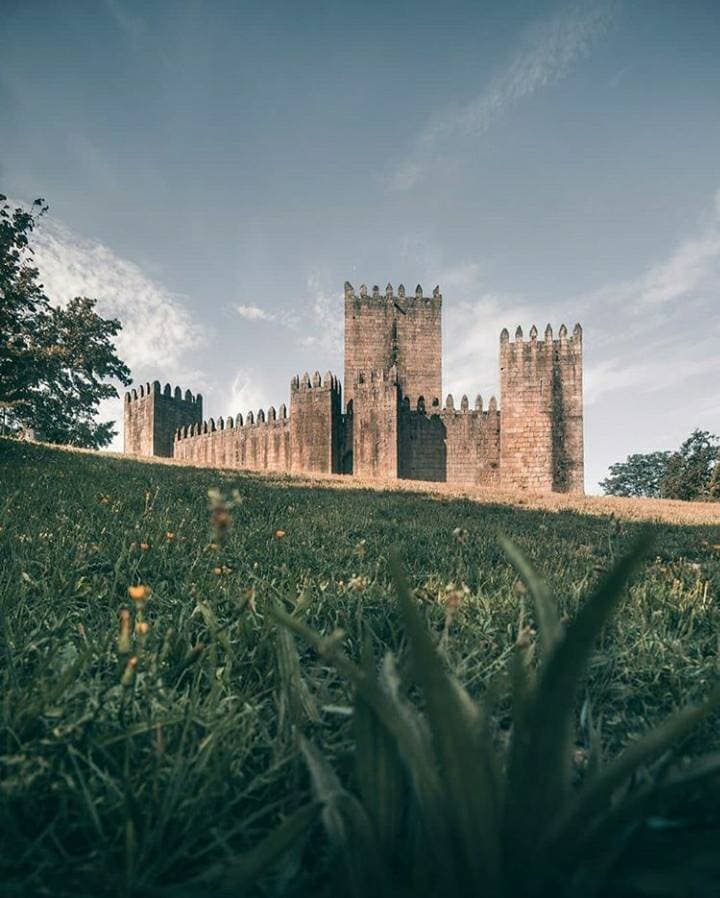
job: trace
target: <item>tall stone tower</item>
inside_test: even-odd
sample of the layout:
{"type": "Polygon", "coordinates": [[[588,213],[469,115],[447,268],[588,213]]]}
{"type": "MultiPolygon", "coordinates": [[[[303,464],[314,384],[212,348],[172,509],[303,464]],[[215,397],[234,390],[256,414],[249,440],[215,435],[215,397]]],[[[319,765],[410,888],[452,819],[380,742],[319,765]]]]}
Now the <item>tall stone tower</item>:
{"type": "Polygon", "coordinates": [[[373,372],[389,371],[394,366],[397,373],[397,384],[402,395],[409,397],[412,407],[416,406],[418,398],[423,397],[428,406],[441,396],[442,381],[441,368],[441,319],[442,297],[437,286],[430,297],[423,296],[422,288],[418,285],[414,295],[406,296],[405,289],[401,284],[396,295],[389,283],[382,295],[376,285],[370,295],[363,284],[357,296],[351,284],[345,283],[345,358],[344,383],[346,404],[353,400],[355,387],[361,375],[367,377],[373,372]]]}
{"type": "Polygon", "coordinates": [[[510,341],[508,331],[503,329],[500,340],[501,424],[500,433],[500,466],[503,482],[516,487],[542,491],[582,493],[584,489],[582,369],[582,331],[578,323],[569,338],[565,324],[560,327],[557,340],[548,323],[543,340],[538,340],[538,331],[533,325],[528,341],[524,341],[522,329],[518,327],[514,342],[510,341]]]}
{"type": "Polygon", "coordinates": [[[152,385],[148,383],[125,394],[124,411],[124,453],[134,455],[172,457],[174,437],[177,430],[187,425],[200,424],[202,420],[202,397],[199,393],[195,396],[188,390],[183,394],[179,386],[173,391],[168,383],[161,392],[160,381],[154,381],[152,385]]]}

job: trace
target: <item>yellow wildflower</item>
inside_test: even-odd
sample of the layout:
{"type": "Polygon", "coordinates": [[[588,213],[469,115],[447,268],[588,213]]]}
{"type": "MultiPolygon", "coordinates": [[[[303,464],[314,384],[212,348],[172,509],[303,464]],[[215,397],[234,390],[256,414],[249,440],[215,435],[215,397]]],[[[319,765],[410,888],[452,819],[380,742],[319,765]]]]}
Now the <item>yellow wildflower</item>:
{"type": "Polygon", "coordinates": [[[136,602],[141,602],[145,601],[150,597],[151,591],[150,587],[146,585],[135,585],[128,588],[129,597],[136,602]]]}

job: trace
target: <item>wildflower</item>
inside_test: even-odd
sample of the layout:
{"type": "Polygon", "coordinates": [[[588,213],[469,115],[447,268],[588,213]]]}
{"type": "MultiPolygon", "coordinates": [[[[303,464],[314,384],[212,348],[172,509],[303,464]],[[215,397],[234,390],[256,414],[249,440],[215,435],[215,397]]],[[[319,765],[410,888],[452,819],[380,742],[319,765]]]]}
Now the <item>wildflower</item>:
{"type": "Polygon", "coordinates": [[[535,635],[535,630],[528,626],[524,626],[518,631],[517,644],[518,648],[523,649],[529,648],[532,644],[532,640],[535,635]]]}
{"type": "Polygon", "coordinates": [[[118,638],[118,652],[121,654],[127,654],[130,650],[130,611],[126,608],[122,608],[120,612],[120,628],[118,638]]]}
{"type": "Polygon", "coordinates": [[[140,636],[143,637],[147,635],[149,631],[149,624],[144,621],[137,621],[135,628],[136,633],[140,636]]]}
{"type": "Polygon", "coordinates": [[[216,531],[222,532],[228,529],[231,523],[231,516],[229,512],[226,508],[222,507],[217,509],[213,512],[213,526],[216,531]]]}
{"type": "Polygon", "coordinates": [[[211,510],[211,522],[214,533],[215,541],[220,542],[224,537],[232,524],[232,518],[228,504],[225,498],[219,490],[212,489],[208,491],[211,510]]]}
{"type": "Polygon", "coordinates": [[[347,588],[354,591],[360,591],[366,589],[369,584],[369,578],[366,576],[352,576],[347,583],[347,588]]]}
{"type": "Polygon", "coordinates": [[[140,547],[141,551],[146,551],[150,549],[150,545],[148,543],[142,542],[139,547],[140,547]]]}
{"type": "Polygon", "coordinates": [[[166,538],[168,542],[170,542],[174,540],[176,535],[172,532],[167,531],[169,532],[166,533],[166,538]]]}
{"type": "Polygon", "coordinates": [[[138,657],[134,656],[129,658],[121,679],[121,684],[123,687],[127,687],[131,685],[133,681],[136,668],[138,663],[138,657]]]}
{"type": "Polygon", "coordinates": [[[136,602],[144,602],[150,597],[151,591],[150,587],[146,585],[138,585],[134,586],[129,586],[128,591],[129,597],[136,602]]]}
{"type": "Polygon", "coordinates": [[[453,530],[453,537],[460,545],[464,545],[469,535],[467,529],[458,527],[453,530]]]}
{"type": "Polygon", "coordinates": [[[226,575],[232,572],[230,567],[224,566],[213,568],[213,573],[218,576],[226,575]]]}
{"type": "Polygon", "coordinates": [[[445,588],[441,599],[452,614],[457,610],[465,597],[469,595],[470,591],[466,584],[462,583],[458,586],[454,583],[450,581],[445,588]]]}
{"type": "Polygon", "coordinates": [[[274,534],[275,538],[279,539],[283,539],[286,535],[286,531],[279,529],[274,531],[274,534]]]}

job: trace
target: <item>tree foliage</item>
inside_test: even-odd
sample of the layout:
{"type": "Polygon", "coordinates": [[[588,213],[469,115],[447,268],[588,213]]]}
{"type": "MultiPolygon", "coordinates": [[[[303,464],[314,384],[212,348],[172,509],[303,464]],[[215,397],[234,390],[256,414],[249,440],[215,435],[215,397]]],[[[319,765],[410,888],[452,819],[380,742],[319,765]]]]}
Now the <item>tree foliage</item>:
{"type": "Polygon", "coordinates": [[[610,466],[608,477],[600,483],[603,492],[609,495],[658,497],[683,500],[720,499],[720,440],[713,433],[696,429],[683,443],[677,451],[659,451],[646,454],[635,454],[628,456],[625,462],[619,462],[610,466]]]}
{"type": "Polygon", "coordinates": [[[13,206],[0,193],[0,408],[3,412],[3,431],[33,430],[47,441],[96,448],[107,445],[115,435],[114,422],[96,422],[99,402],[119,395],[111,379],[130,384],[130,370],[117,356],[113,340],[122,327],[118,319],[103,319],[95,310],[96,300],[77,296],[65,307],[52,306],[39,279],[39,272],[33,264],[32,233],[38,220],[48,209],[43,200],[36,200],[29,210],[13,206]]]}
{"type": "Polygon", "coordinates": [[[696,429],[681,446],[678,451],[671,455],[660,488],[661,495],[665,498],[670,498],[688,500],[712,498],[713,489],[717,482],[717,467],[720,454],[720,440],[712,433],[696,429]]]}
{"type": "Polygon", "coordinates": [[[625,461],[611,465],[609,469],[609,476],[599,484],[604,493],[610,495],[629,497],[658,497],[660,493],[660,488],[672,451],[657,451],[652,453],[642,454],[630,454],[625,461]]]}

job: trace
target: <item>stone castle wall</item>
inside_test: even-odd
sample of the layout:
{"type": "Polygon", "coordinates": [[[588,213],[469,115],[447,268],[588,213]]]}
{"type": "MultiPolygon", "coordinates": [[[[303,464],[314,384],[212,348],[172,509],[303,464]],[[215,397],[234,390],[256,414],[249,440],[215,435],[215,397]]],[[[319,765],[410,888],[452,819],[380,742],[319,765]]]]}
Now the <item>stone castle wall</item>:
{"type": "Polygon", "coordinates": [[[338,381],[329,371],[323,380],[317,371],[312,379],[306,374],[291,381],[290,417],[285,405],[281,405],[277,413],[273,406],[267,411],[249,412],[245,418],[240,414],[233,418],[206,421],[183,427],[175,434],[173,452],[175,458],[197,466],[214,466],[273,472],[331,473],[339,471],[341,442],[341,395],[338,381]]]}
{"type": "Polygon", "coordinates": [[[563,324],[555,340],[549,324],[542,341],[533,325],[526,342],[519,327],[512,342],[506,329],[500,336],[500,375],[502,414],[493,396],[485,409],[479,396],[472,408],[464,395],[457,409],[451,394],[441,408],[441,295],[437,287],[432,297],[424,297],[420,287],[408,298],[401,286],[396,296],[389,284],[384,295],[361,288],[359,296],[345,283],[345,360],[347,409],[343,414],[341,383],[331,374],[296,377],[290,383],[290,415],[284,406],[233,418],[202,421],[202,397],[154,382],[127,393],[124,406],[125,452],[137,455],[171,456],[191,464],[276,472],[343,473],[370,478],[402,478],[484,486],[499,485],[535,491],[583,492],[582,329],[576,325],[571,336],[563,324]]]}
{"type": "Polygon", "coordinates": [[[345,366],[344,379],[346,404],[353,400],[355,385],[361,373],[396,370],[398,384],[403,395],[416,397],[423,396],[429,401],[441,395],[442,337],[441,325],[442,297],[437,287],[430,298],[425,296],[419,284],[414,295],[407,296],[404,287],[399,286],[397,296],[389,283],[382,295],[376,286],[370,295],[362,285],[358,296],[350,283],[345,284],[345,366]]]}
{"type": "Polygon", "coordinates": [[[360,477],[391,479],[398,478],[398,435],[399,389],[396,368],[391,368],[388,372],[381,370],[377,372],[359,372],[354,387],[354,397],[352,401],[353,429],[353,474],[360,477]]]}
{"type": "Polygon", "coordinates": [[[322,378],[317,370],[311,380],[307,372],[302,379],[295,377],[291,383],[291,412],[290,416],[291,438],[291,470],[297,472],[327,473],[340,471],[341,436],[341,393],[339,381],[329,372],[322,378]]]}
{"type": "Polygon", "coordinates": [[[448,395],[444,409],[440,409],[439,403],[427,409],[421,398],[414,409],[406,398],[401,405],[399,436],[399,476],[408,479],[439,481],[460,484],[492,485],[499,483],[500,417],[495,398],[491,398],[488,410],[483,410],[482,398],[478,396],[474,408],[470,409],[467,397],[463,395],[459,410],[455,408],[452,395],[448,395]]]}
{"type": "Polygon", "coordinates": [[[178,428],[193,424],[199,424],[202,420],[202,395],[195,396],[188,390],[183,394],[179,386],[173,392],[169,383],[162,389],[159,381],[154,381],[152,385],[148,383],[125,394],[124,411],[124,451],[129,454],[166,457],[173,457],[174,439],[178,428]]]}
{"type": "Polygon", "coordinates": [[[500,463],[503,479],[510,484],[531,490],[570,492],[583,492],[582,357],[582,330],[577,324],[570,338],[563,324],[556,340],[548,324],[544,340],[537,340],[537,329],[533,327],[528,341],[524,341],[521,327],[516,330],[515,340],[511,342],[507,330],[503,330],[500,341],[500,374],[503,409],[500,442],[500,463]]]}
{"type": "Polygon", "coordinates": [[[240,414],[233,418],[204,421],[200,424],[182,428],[176,436],[174,447],[174,457],[189,464],[200,466],[213,466],[265,471],[281,472],[290,470],[290,428],[284,404],[277,413],[272,406],[266,414],[263,410],[258,411],[256,416],[250,411],[245,418],[240,414]]]}

